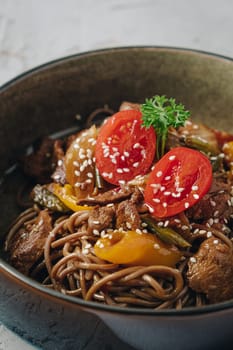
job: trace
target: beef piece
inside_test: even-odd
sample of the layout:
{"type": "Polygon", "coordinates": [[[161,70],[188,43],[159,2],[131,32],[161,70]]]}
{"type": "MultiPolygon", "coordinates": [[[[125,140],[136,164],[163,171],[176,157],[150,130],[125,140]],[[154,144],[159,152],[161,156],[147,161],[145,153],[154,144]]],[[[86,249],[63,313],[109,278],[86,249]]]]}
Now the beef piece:
{"type": "Polygon", "coordinates": [[[22,163],[25,174],[35,179],[39,183],[43,184],[51,181],[51,175],[55,168],[59,159],[61,159],[61,154],[62,150],[61,145],[61,141],[59,140],[55,141],[49,138],[43,138],[36,146],[33,153],[23,158],[22,163]]]}
{"type": "Polygon", "coordinates": [[[43,254],[43,252],[45,241],[49,233],[52,229],[52,220],[47,210],[42,210],[39,214],[34,224],[29,224],[19,230],[13,238],[9,245],[8,252],[9,250],[10,260],[11,264],[17,268],[17,269],[28,276],[30,269],[43,254]]]}
{"type": "Polygon", "coordinates": [[[188,264],[188,271],[187,275],[190,287],[197,292],[205,293],[211,303],[215,303],[227,300],[233,298],[233,250],[227,245],[220,240],[214,237],[212,237],[202,242],[198,251],[190,260],[188,264]]]}
{"type": "Polygon", "coordinates": [[[119,204],[116,213],[116,227],[118,228],[122,228],[126,230],[135,230],[140,227],[141,220],[136,207],[134,203],[130,200],[126,200],[120,203],[119,204]]]}
{"type": "Polygon", "coordinates": [[[106,229],[111,228],[112,226],[113,219],[115,218],[115,210],[114,206],[108,207],[104,206],[106,207],[98,207],[91,210],[89,215],[88,222],[88,226],[90,231],[96,230],[100,231],[106,229]]]}
{"type": "Polygon", "coordinates": [[[130,197],[133,191],[133,189],[122,189],[118,190],[114,189],[99,194],[94,197],[91,197],[79,200],[78,203],[78,204],[83,205],[107,205],[107,204],[119,202],[130,197]]]}
{"type": "Polygon", "coordinates": [[[186,212],[189,219],[196,221],[207,221],[211,218],[218,219],[222,221],[228,221],[233,213],[233,206],[230,205],[231,201],[231,186],[227,184],[220,180],[214,180],[212,187],[208,193],[205,196],[186,212]]]}

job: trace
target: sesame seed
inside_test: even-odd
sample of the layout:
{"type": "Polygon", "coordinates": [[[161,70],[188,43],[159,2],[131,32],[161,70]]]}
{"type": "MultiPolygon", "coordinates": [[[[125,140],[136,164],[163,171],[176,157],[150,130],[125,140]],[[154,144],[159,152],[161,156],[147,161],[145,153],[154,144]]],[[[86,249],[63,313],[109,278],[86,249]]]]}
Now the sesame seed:
{"type": "Polygon", "coordinates": [[[116,169],[117,173],[123,173],[123,170],[120,168],[118,168],[116,169]]]}
{"type": "Polygon", "coordinates": [[[128,168],[123,168],[123,172],[130,172],[130,169],[128,168]]]}
{"type": "Polygon", "coordinates": [[[153,198],[152,200],[156,203],[160,203],[160,199],[158,198],[153,198]]]}
{"type": "Polygon", "coordinates": [[[145,222],[142,222],[141,226],[143,227],[147,227],[149,225],[145,222]]]}
{"type": "Polygon", "coordinates": [[[59,160],[58,160],[57,164],[58,166],[62,166],[63,162],[61,159],[59,160]]]}
{"type": "Polygon", "coordinates": [[[179,223],[181,223],[181,220],[176,218],[175,220],[174,218],[174,222],[179,223]]]}
{"type": "Polygon", "coordinates": [[[207,233],[207,238],[208,238],[212,237],[212,233],[213,232],[209,231],[207,233]]]}
{"type": "Polygon", "coordinates": [[[159,221],[157,225],[160,227],[162,227],[164,224],[164,222],[160,221],[160,223],[159,221]]]}
{"type": "Polygon", "coordinates": [[[219,219],[217,217],[215,220],[214,218],[214,223],[219,223],[219,219]]]}
{"type": "Polygon", "coordinates": [[[217,240],[216,238],[213,242],[214,244],[218,244],[219,242],[218,238],[217,240]]]}
{"type": "Polygon", "coordinates": [[[100,232],[96,229],[94,229],[93,232],[94,235],[99,236],[100,234],[100,232]]]}
{"type": "Polygon", "coordinates": [[[213,215],[214,215],[214,217],[218,216],[219,212],[220,211],[216,210],[213,215]]]}
{"type": "Polygon", "coordinates": [[[181,226],[182,230],[186,230],[190,228],[186,225],[183,225],[181,226]]]}
{"type": "Polygon", "coordinates": [[[189,204],[190,205],[187,201],[186,203],[185,201],[184,206],[186,209],[189,208],[189,204]]]}
{"type": "Polygon", "coordinates": [[[165,190],[165,186],[161,186],[160,188],[161,189],[159,190],[163,192],[165,190]]]}
{"type": "Polygon", "coordinates": [[[201,234],[205,234],[206,232],[207,231],[202,229],[198,232],[201,234]]]}
{"type": "Polygon", "coordinates": [[[216,202],[212,200],[210,200],[210,202],[211,206],[215,207],[216,206],[216,202]]]}
{"type": "Polygon", "coordinates": [[[80,187],[82,184],[83,183],[77,182],[73,185],[76,187],[80,187]]]}
{"type": "Polygon", "coordinates": [[[125,157],[129,157],[130,156],[129,152],[125,151],[123,153],[125,157]]]}
{"type": "Polygon", "coordinates": [[[169,224],[169,220],[166,220],[164,223],[164,227],[167,227],[169,224]]]}
{"type": "Polygon", "coordinates": [[[161,172],[163,171],[158,171],[156,174],[157,177],[161,177],[163,173],[161,172]]]}
{"type": "Polygon", "coordinates": [[[125,185],[126,181],[124,180],[120,180],[118,181],[120,185],[125,185]]]}
{"type": "Polygon", "coordinates": [[[138,234],[142,234],[142,231],[140,229],[136,229],[135,232],[138,234]]]}
{"type": "Polygon", "coordinates": [[[133,167],[138,167],[139,166],[139,162],[135,162],[134,164],[133,162],[133,167]]]}
{"type": "Polygon", "coordinates": [[[184,188],[178,188],[175,190],[179,193],[183,192],[184,190],[184,188]]]}
{"type": "Polygon", "coordinates": [[[83,250],[82,248],[82,252],[85,256],[86,255],[89,253],[89,250],[84,248],[83,250]]]}
{"type": "Polygon", "coordinates": [[[194,234],[198,234],[200,230],[197,228],[194,230],[194,234]]]}
{"type": "Polygon", "coordinates": [[[75,170],[74,173],[76,176],[80,176],[80,171],[79,170],[75,170]]]}
{"type": "Polygon", "coordinates": [[[171,193],[172,192],[166,191],[164,193],[165,196],[169,196],[171,193]]]}
{"type": "Polygon", "coordinates": [[[210,225],[211,226],[212,226],[214,222],[213,218],[210,218],[208,221],[210,225]]]}
{"type": "Polygon", "coordinates": [[[170,180],[171,178],[171,176],[167,176],[166,175],[165,180],[170,180]]]}
{"type": "Polygon", "coordinates": [[[162,206],[165,208],[167,207],[167,203],[165,202],[161,204],[163,205],[162,206]]]}
{"type": "Polygon", "coordinates": [[[170,156],[169,155],[169,160],[173,160],[177,157],[174,155],[170,156]]]}
{"type": "Polygon", "coordinates": [[[160,249],[160,245],[157,243],[154,244],[154,249],[156,249],[156,250],[160,249]]]}
{"type": "Polygon", "coordinates": [[[93,224],[97,224],[96,225],[100,224],[100,221],[96,220],[93,220],[93,224]]]}
{"type": "Polygon", "coordinates": [[[127,222],[126,223],[126,227],[129,229],[133,228],[132,227],[131,223],[127,222]]]}
{"type": "Polygon", "coordinates": [[[198,262],[197,261],[195,257],[190,257],[190,262],[194,263],[198,262]]]}
{"type": "Polygon", "coordinates": [[[79,162],[75,161],[73,161],[73,165],[76,167],[79,167],[80,166],[79,162]]]}
{"type": "Polygon", "coordinates": [[[193,185],[191,189],[194,191],[198,190],[200,188],[196,185],[193,185]]]}
{"type": "Polygon", "coordinates": [[[195,199],[199,199],[199,195],[195,193],[194,195],[193,193],[193,198],[195,199]]]}
{"type": "Polygon", "coordinates": [[[93,174],[90,172],[88,172],[87,175],[87,177],[92,178],[93,178],[93,174]]]}
{"type": "Polygon", "coordinates": [[[141,144],[137,143],[135,144],[134,144],[133,148],[135,149],[140,147],[140,145],[141,144]]]}
{"type": "Polygon", "coordinates": [[[87,179],[86,178],[85,183],[90,184],[92,183],[92,180],[91,179],[87,179]]]}

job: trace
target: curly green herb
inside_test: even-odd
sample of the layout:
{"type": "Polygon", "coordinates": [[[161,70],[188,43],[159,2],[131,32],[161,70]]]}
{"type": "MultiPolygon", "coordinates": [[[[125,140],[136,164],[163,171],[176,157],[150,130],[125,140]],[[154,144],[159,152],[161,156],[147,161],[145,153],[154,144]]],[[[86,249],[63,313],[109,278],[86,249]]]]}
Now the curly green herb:
{"type": "Polygon", "coordinates": [[[141,105],[141,109],[143,122],[143,126],[148,127],[153,126],[156,132],[157,138],[157,159],[161,158],[165,152],[165,146],[169,127],[177,128],[180,126],[184,126],[185,121],[187,120],[190,115],[190,112],[185,110],[184,105],[180,104],[177,104],[174,98],[167,98],[165,95],[161,96],[157,95],[149,99],[146,99],[144,104],[141,105]]]}

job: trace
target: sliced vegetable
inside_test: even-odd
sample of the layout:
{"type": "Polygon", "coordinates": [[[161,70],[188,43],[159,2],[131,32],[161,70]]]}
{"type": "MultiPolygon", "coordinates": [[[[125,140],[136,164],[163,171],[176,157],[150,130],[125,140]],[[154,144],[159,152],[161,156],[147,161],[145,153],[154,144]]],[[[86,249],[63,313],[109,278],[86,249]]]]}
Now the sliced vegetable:
{"type": "Polygon", "coordinates": [[[76,196],[74,195],[73,188],[68,184],[62,186],[56,183],[53,183],[51,187],[53,190],[53,192],[65,206],[72,210],[72,211],[89,210],[94,209],[91,207],[78,205],[76,196]]]}
{"type": "Polygon", "coordinates": [[[185,210],[192,206],[206,194],[210,188],[212,181],[212,168],[209,159],[200,152],[195,150],[182,147],[177,147],[166,153],[164,157],[155,165],[153,170],[149,176],[144,195],[146,203],[152,215],[159,218],[172,216],[185,210]]]}
{"type": "Polygon", "coordinates": [[[159,240],[155,235],[147,233],[138,233],[135,231],[129,231],[123,232],[115,231],[104,238],[100,238],[96,243],[94,247],[95,254],[100,258],[113,263],[136,266],[137,265],[141,265],[145,266],[152,265],[157,265],[174,266],[180,259],[182,254],[176,247],[166,244],[159,240]]]}
{"type": "Polygon", "coordinates": [[[44,207],[56,212],[65,212],[69,211],[69,208],[56,196],[52,193],[44,186],[37,184],[33,189],[31,195],[34,202],[44,207]]]}
{"type": "Polygon", "coordinates": [[[147,129],[142,127],[141,111],[132,110],[125,110],[115,114],[107,120],[107,121],[100,129],[97,140],[95,156],[96,158],[96,164],[103,178],[110,183],[117,185],[122,181],[128,181],[139,175],[143,175],[147,173],[153,161],[155,155],[156,139],[155,133],[152,127],[147,129]]]}
{"type": "Polygon", "coordinates": [[[75,194],[78,199],[86,198],[88,194],[90,194],[94,191],[95,181],[94,177],[95,175],[93,160],[94,153],[97,134],[96,126],[95,128],[94,124],[90,129],[82,131],[78,136],[71,144],[66,153],[64,162],[66,173],[66,178],[68,182],[74,189],[75,194]]]}
{"type": "Polygon", "coordinates": [[[151,217],[147,216],[145,216],[141,219],[147,224],[148,230],[149,230],[154,233],[164,242],[169,244],[173,244],[181,248],[187,248],[191,246],[191,244],[187,241],[179,234],[171,228],[169,227],[161,227],[157,225],[155,221],[151,217]]]}
{"type": "Polygon", "coordinates": [[[141,107],[143,123],[144,127],[149,127],[153,126],[156,131],[157,139],[157,159],[161,158],[164,154],[165,150],[165,146],[169,127],[177,128],[184,125],[185,122],[189,116],[191,112],[185,110],[183,104],[177,104],[174,98],[169,99],[165,96],[159,96],[157,95],[152,98],[146,99],[145,103],[141,107]]]}

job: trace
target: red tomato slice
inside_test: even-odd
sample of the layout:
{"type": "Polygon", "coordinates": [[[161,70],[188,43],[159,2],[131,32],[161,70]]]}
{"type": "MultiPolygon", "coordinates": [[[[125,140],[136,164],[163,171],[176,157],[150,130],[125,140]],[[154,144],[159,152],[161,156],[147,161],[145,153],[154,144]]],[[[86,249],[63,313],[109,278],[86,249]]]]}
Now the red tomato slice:
{"type": "Polygon", "coordinates": [[[192,206],[206,194],[210,188],[212,181],[212,169],[211,164],[207,157],[198,151],[183,147],[177,147],[166,153],[162,159],[160,159],[149,176],[144,195],[146,203],[152,215],[156,217],[161,218],[175,215],[187,209],[192,206]]]}
{"type": "Polygon", "coordinates": [[[152,127],[148,128],[143,127],[142,124],[141,112],[134,110],[125,110],[115,114],[107,120],[103,126],[100,129],[97,139],[95,155],[97,168],[105,180],[113,184],[118,185],[122,181],[128,181],[139,175],[143,175],[147,173],[154,159],[156,146],[156,138],[154,130],[152,127]]]}

